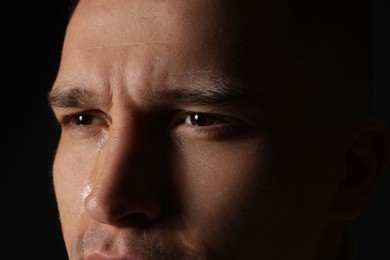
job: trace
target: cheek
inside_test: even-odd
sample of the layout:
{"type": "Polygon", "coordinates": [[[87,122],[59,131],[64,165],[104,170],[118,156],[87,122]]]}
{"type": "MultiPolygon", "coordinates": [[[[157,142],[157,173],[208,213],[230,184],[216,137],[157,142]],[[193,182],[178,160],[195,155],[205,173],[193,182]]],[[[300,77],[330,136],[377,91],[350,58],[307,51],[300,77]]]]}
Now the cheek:
{"type": "Polygon", "coordinates": [[[183,208],[189,221],[193,226],[199,228],[194,232],[200,232],[195,236],[211,241],[225,241],[225,238],[231,238],[236,236],[225,232],[240,232],[234,229],[237,225],[241,230],[244,222],[253,222],[256,216],[247,214],[252,208],[255,199],[261,201],[259,189],[262,196],[266,197],[269,190],[269,186],[271,182],[267,176],[267,153],[265,144],[258,140],[249,140],[247,141],[219,143],[187,141],[187,143],[181,145],[181,155],[183,159],[176,179],[180,181],[177,185],[181,190],[183,208]]]}
{"type": "MultiPolygon", "coordinates": [[[[321,173],[313,171],[317,162],[307,163],[306,158],[300,158],[299,154],[289,159],[283,156],[277,157],[273,150],[275,146],[260,140],[217,142],[202,142],[190,140],[180,146],[181,163],[175,179],[180,180],[176,187],[181,187],[180,193],[183,207],[188,221],[187,225],[194,227],[194,237],[212,252],[235,252],[239,251],[249,254],[256,254],[260,244],[264,254],[277,255],[286,253],[288,248],[300,248],[315,242],[320,235],[311,231],[313,227],[324,225],[330,196],[329,190],[325,195],[323,187],[329,184],[325,179],[319,179],[314,175],[321,173]],[[313,183],[313,186],[306,186],[306,182],[313,183]],[[234,248],[230,248],[226,245],[234,245],[234,248]]],[[[313,160],[312,156],[307,158],[313,160]]]]}
{"type": "Polygon", "coordinates": [[[89,174],[92,168],[92,164],[95,158],[92,153],[70,146],[64,142],[60,142],[55,158],[53,166],[53,176],[54,188],[56,196],[63,233],[67,247],[70,242],[71,236],[75,229],[77,228],[80,218],[84,211],[84,207],[83,203],[85,198],[89,191],[89,174]]]}
{"type": "Polygon", "coordinates": [[[210,208],[215,208],[214,201],[219,201],[235,194],[234,190],[238,191],[244,188],[257,177],[254,173],[258,171],[262,164],[261,145],[257,142],[230,142],[214,144],[209,142],[188,142],[184,145],[181,145],[181,162],[179,172],[186,173],[181,177],[182,185],[187,186],[183,190],[189,193],[198,194],[202,196],[190,196],[196,198],[202,202],[212,196],[213,200],[207,202],[210,208]]]}

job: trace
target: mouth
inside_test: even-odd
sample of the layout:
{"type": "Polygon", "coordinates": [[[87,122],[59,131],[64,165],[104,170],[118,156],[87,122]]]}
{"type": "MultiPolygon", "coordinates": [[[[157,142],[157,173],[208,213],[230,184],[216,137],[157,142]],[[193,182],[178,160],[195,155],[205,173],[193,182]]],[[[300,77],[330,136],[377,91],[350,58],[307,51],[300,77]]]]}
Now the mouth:
{"type": "Polygon", "coordinates": [[[194,247],[189,247],[190,243],[186,243],[183,239],[177,239],[177,237],[168,236],[164,232],[160,231],[145,233],[137,233],[133,230],[125,229],[113,229],[103,225],[101,228],[90,229],[74,240],[72,246],[71,255],[75,257],[71,259],[88,260],[150,260],[173,259],[198,259],[199,253],[194,247]]]}

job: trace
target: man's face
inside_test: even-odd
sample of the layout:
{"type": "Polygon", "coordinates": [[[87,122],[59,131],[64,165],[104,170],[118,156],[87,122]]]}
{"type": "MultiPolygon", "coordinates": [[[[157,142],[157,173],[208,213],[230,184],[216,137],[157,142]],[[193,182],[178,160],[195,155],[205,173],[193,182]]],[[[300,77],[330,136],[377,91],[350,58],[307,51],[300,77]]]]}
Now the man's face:
{"type": "Polygon", "coordinates": [[[277,76],[283,75],[283,80],[273,80],[270,74],[272,57],[280,56],[277,47],[268,49],[272,28],[277,22],[272,20],[268,6],[259,14],[269,18],[269,24],[258,24],[257,41],[267,43],[256,47],[256,56],[246,55],[240,42],[240,28],[230,15],[239,20],[240,15],[224,1],[168,1],[86,0],[81,2],[75,12],[67,32],[59,74],[52,91],[51,100],[55,114],[62,126],[62,132],[54,164],[54,182],[65,243],[71,259],[312,259],[330,215],[332,199],[341,174],[329,159],[332,145],[327,145],[310,120],[309,98],[300,94],[309,77],[299,80],[293,69],[274,72],[277,76]]]}

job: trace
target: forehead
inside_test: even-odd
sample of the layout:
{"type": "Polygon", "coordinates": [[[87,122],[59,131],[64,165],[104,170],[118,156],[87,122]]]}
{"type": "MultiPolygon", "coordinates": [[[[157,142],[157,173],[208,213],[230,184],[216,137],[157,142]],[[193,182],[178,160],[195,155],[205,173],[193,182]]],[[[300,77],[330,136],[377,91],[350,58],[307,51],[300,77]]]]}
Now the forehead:
{"type": "MultiPolygon", "coordinates": [[[[283,9],[266,4],[245,5],[246,1],[226,0],[163,0],[116,0],[115,4],[107,0],[81,0],[70,22],[65,40],[64,57],[80,54],[84,49],[84,55],[91,54],[86,60],[95,61],[92,52],[105,49],[108,56],[114,57],[113,52],[121,56],[120,50],[133,50],[129,56],[133,58],[140,55],[149,55],[154,58],[160,57],[155,62],[166,60],[164,56],[169,56],[169,60],[183,68],[178,59],[185,60],[189,63],[199,62],[193,66],[207,70],[210,63],[219,63],[220,67],[224,66],[230,69],[229,73],[249,70],[260,67],[258,71],[267,70],[266,75],[271,71],[270,64],[281,56],[276,35],[279,31],[281,14],[276,14],[283,9]]],[[[63,63],[68,62],[64,58],[63,63]]]]}
{"type": "Polygon", "coordinates": [[[223,49],[221,44],[216,44],[218,38],[223,38],[222,34],[228,34],[223,10],[217,6],[216,1],[151,1],[147,0],[137,1],[116,0],[114,5],[111,1],[101,0],[82,0],[75,11],[68,27],[63,51],[62,68],[67,68],[78,64],[82,68],[106,70],[107,66],[112,67],[115,62],[119,68],[115,68],[117,72],[126,69],[136,75],[138,71],[145,74],[144,70],[154,70],[159,67],[169,68],[170,72],[186,71],[183,66],[183,62],[188,64],[197,62],[202,64],[192,64],[193,67],[207,69],[207,65],[211,60],[217,62],[222,56],[220,51],[213,51],[214,48],[223,49]]]}
{"type": "MultiPolygon", "coordinates": [[[[116,0],[114,5],[110,0],[81,0],[74,13],[67,30],[60,69],[59,78],[70,71],[79,73],[87,68],[85,75],[90,75],[90,71],[96,69],[95,75],[106,75],[108,70],[111,75],[127,74],[138,80],[143,76],[151,80],[160,81],[164,77],[188,79],[222,76],[228,76],[243,82],[249,88],[261,88],[261,94],[269,91],[278,96],[286,86],[286,82],[293,82],[299,80],[299,84],[289,83],[294,92],[303,90],[304,81],[309,79],[307,72],[298,75],[291,66],[290,56],[286,54],[289,41],[285,39],[290,17],[288,7],[282,5],[277,1],[200,0],[116,0]]],[[[293,64],[301,73],[309,66],[301,60],[293,64]]],[[[292,94],[286,92],[286,98],[292,94]]]]}
{"type": "MultiPolygon", "coordinates": [[[[114,5],[111,1],[103,0],[85,0],[80,2],[72,18],[70,27],[74,26],[78,28],[74,33],[88,33],[89,39],[95,35],[90,33],[91,27],[95,31],[99,31],[98,37],[101,45],[109,44],[116,45],[128,44],[129,42],[138,43],[160,43],[178,42],[183,41],[189,43],[200,34],[207,34],[212,37],[218,30],[224,30],[223,25],[227,18],[223,19],[225,9],[224,5],[218,5],[217,1],[169,1],[133,0],[129,1],[123,0],[116,0],[114,5]],[[105,36],[103,39],[101,35],[105,36]]],[[[96,46],[97,43],[87,39],[81,44],[96,46]]]]}
{"type": "Polygon", "coordinates": [[[261,2],[230,0],[116,0],[115,4],[107,0],[81,0],[76,10],[69,27],[77,27],[71,33],[89,37],[80,37],[76,40],[86,46],[90,45],[94,46],[107,44],[116,45],[128,44],[129,42],[146,44],[159,43],[180,43],[191,46],[198,42],[198,47],[207,48],[214,41],[218,41],[219,48],[228,44],[233,45],[245,43],[253,43],[250,47],[258,49],[264,46],[269,47],[276,43],[277,34],[283,29],[282,20],[285,20],[288,8],[278,6],[275,1],[261,2]],[[93,35],[99,38],[99,43],[92,40],[93,35]],[[203,45],[199,47],[199,43],[203,41],[203,45]],[[94,31],[99,32],[94,35],[94,31]]]}
{"type": "Polygon", "coordinates": [[[304,60],[292,60],[284,47],[292,41],[284,39],[289,23],[288,7],[276,4],[280,1],[217,0],[114,0],[81,0],[70,21],[65,39],[59,73],[53,89],[62,89],[76,85],[92,88],[108,99],[116,91],[115,97],[126,93],[133,99],[141,100],[145,93],[171,87],[184,89],[192,87],[206,91],[211,85],[236,86],[240,85],[255,102],[260,101],[267,104],[281,120],[292,114],[306,116],[305,106],[313,103],[307,88],[314,86],[310,73],[310,65],[304,60]]]}

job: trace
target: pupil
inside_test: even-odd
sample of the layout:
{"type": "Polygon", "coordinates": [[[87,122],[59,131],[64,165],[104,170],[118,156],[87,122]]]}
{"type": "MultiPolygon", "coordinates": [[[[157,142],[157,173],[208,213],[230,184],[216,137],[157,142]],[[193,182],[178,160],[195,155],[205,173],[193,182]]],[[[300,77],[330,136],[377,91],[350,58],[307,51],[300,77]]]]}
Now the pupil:
{"type": "Polygon", "coordinates": [[[85,125],[90,124],[92,119],[91,116],[85,115],[80,115],[78,116],[77,117],[77,124],[80,125],[85,125]]]}
{"type": "Polygon", "coordinates": [[[208,118],[208,117],[204,115],[199,114],[196,114],[192,115],[192,121],[194,125],[205,125],[213,123],[211,121],[213,120],[209,119],[208,118]]]}

